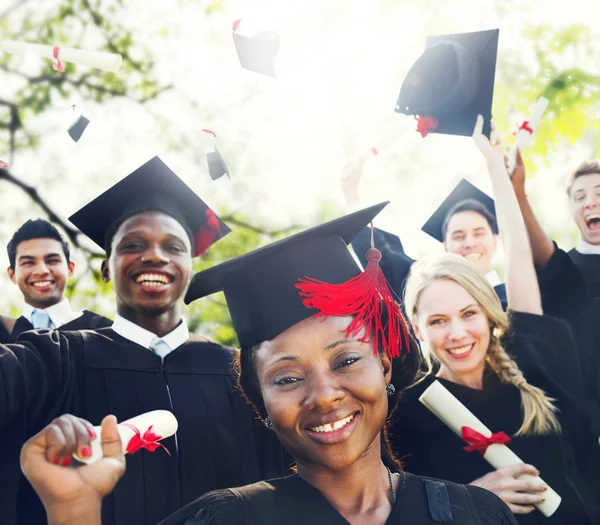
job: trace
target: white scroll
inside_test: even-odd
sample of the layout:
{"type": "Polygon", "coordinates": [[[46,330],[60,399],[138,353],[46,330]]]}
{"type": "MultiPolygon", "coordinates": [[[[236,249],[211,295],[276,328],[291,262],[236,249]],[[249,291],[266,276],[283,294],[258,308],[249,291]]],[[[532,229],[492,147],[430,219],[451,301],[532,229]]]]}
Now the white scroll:
{"type": "MultiPolygon", "coordinates": [[[[418,400],[458,435],[462,437],[462,428],[466,426],[489,438],[493,433],[451,393],[438,381],[434,381],[423,393],[418,400]]],[[[487,449],[483,457],[487,461],[496,469],[497,469],[524,462],[505,445],[491,444],[487,449]]],[[[557,509],[561,502],[561,498],[550,486],[544,493],[545,501],[535,506],[546,517],[551,516],[557,509]]],[[[517,479],[535,479],[542,482],[541,478],[528,475],[522,475],[517,479]]]]}
{"type": "Polygon", "coordinates": [[[537,102],[529,119],[522,124],[516,136],[516,142],[507,154],[508,166],[508,172],[510,176],[514,172],[516,165],[517,150],[523,151],[523,150],[531,140],[533,134],[537,128],[541,120],[543,114],[548,107],[549,101],[542,96],[537,102]]]}
{"type": "MultiPolygon", "coordinates": [[[[178,423],[176,418],[171,412],[164,410],[156,410],[135,417],[124,422],[118,424],[118,430],[121,441],[124,454],[130,453],[143,448],[152,451],[161,446],[158,442],[175,434],[178,428],[178,423]]],[[[87,464],[94,463],[103,457],[101,442],[101,427],[99,426],[93,428],[96,433],[97,438],[91,442],[91,456],[86,459],[76,454],[73,457],[79,461],[87,464]]]]}
{"type": "Polygon", "coordinates": [[[59,62],[67,62],[99,69],[110,72],[117,72],[120,68],[122,64],[122,55],[104,52],[91,51],[55,46],[46,45],[9,40],[3,40],[2,47],[7,53],[14,54],[30,54],[59,62]]]}

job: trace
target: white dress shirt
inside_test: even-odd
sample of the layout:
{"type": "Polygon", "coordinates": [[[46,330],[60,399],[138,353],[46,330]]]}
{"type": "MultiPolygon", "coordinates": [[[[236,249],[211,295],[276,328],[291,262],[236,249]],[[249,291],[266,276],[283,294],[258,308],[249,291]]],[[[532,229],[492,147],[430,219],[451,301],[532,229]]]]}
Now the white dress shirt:
{"type": "MultiPolygon", "coordinates": [[[[50,319],[50,329],[56,329],[80,317],[84,312],[76,312],[72,310],[68,299],[64,298],[62,301],[45,309],[36,309],[41,310],[47,313],[50,319]]],[[[32,316],[33,312],[36,308],[26,303],[23,308],[21,315],[27,319],[32,325],[32,316]]]]}
{"type": "Polygon", "coordinates": [[[180,324],[171,332],[163,337],[159,337],[155,334],[116,314],[113,323],[112,328],[116,333],[129,340],[137,344],[150,350],[152,342],[156,339],[160,339],[169,345],[171,352],[187,342],[190,336],[186,320],[182,317],[180,324]]]}
{"type": "Polygon", "coordinates": [[[588,243],[582,239],[580,239],[580,242],[577,251],[582,254],[599,254],[600,256],[600,245],[593,245],[588,243]]]}
{"type": "Polygon", "coordinates": [[[495,270],[493,270],[484,275],[490,285],[495,288],[497,286],[503,283],[495,270]]]}

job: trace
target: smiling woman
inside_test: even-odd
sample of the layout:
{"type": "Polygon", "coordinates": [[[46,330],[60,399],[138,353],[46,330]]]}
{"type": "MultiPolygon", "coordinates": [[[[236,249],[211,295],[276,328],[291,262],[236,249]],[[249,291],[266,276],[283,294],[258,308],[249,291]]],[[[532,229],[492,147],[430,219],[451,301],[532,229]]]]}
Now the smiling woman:
{"type": "MultiPolygon", "coordinates": [[[[482,489],[422,478],[403,471],[390,452],[385,426],[401,391],[413,382],[421,363],[420,353],[379,269],[380,252],[370,249],[367,269],[361,272],[346,246],[386,204],[380,204],[295,235],[195,275],[185,300],[190,301],[223,289],[240,343],[240,385],[267,427],[272,429],[296,461],[297,472],[291,476],[209,493],[164,520],[163,525],[279,524],[284,519],[289,524],[408,523],[432,524],[442,521],[465,525],[507,525],[515,523],[508,508],[495,496],[482,489]]],[[[43,452],[44,432],[24,447],[30,479],[37,480],[36,489],[43,494],[53,493],[45,501],[56,521],[69,524],[65,495],[56,489],[62,472],[60,467],[49,466],[43,452]],[[47,477],[37,476],[31,460],[41,468],[53,469],[55,484],[47,477]]],[[[89,509],[79,521],[93,520],[106,484],[98,486],[104,472],[90,464],[81,479],[82,491],[76,507],[89,509]]],[[[80,439],[67,439],[67,451],[82,446],[88,438],[83,432],[80,439]]],[[[112,435],[114,422],[105,422],[106,440],[112,435]]],[[[120,474],[122,463],[116,461],[113,469],[115,481],[120,474]]]]}

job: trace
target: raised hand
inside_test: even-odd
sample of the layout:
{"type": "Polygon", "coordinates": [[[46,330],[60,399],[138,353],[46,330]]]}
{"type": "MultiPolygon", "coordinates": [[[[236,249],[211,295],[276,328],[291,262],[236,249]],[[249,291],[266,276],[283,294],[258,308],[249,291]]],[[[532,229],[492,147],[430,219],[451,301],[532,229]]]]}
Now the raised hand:
{"type": "Polygon", "coordinates": [[[21,450],[21,467],[24,474],[37,492],[45,507],[50,523],[54,520],[63,523],[95,523],[100,515],[100,505],[103,497],[112,491],[125,470],[125,462],[115,416],[107,416],[102,422],[102,434],[100,438],[104,457],[95,463],[88,465],[74,466],[71,457],[76,451],[82,458],[91,455],[90,442],[97,438],[90,423],[71,415],[64,415],[56,419],[39,433],[27,441],[21,450]]]}
{"type": "Polygon", "coordinates": [[[484,122],[483,116],[478,115],[474,130],[472,137],[479,150],[481,151],[485,158],[489,167],[502,166],[505,170],[504,154],[502,150],[501,138],[494,123],[491,124],[491,129],[490,140],[482,133],[484,122]]]}
{"type": "Polygon", "coordinates": [[[523,463],[503,468],[489,473],[482,477],[470,483],[470,485],[474,485],[488,490],[494,493],[506,503],[514,514],[527,514],[535,510],[535,504],[542,503],[545,499],[543,493],[547,490],[547,486],[540,480],[528,478],[523,480],[517,478],[525,474],[533,476],[539,476],[539,472],[534,466],[523,463]]]}
{"type": "MultiPolygon", "coordinates": [[[[516,195],[519,197],[525,196],[525,189],[526,171],[524,163],[521,154],[520,150],[517,150],[516,157],[516,165],[514,170],[511,176],[511,182],[516,195]]],[[[505,159],[505,166],[506,164],[506,157],[505,159]]]]}

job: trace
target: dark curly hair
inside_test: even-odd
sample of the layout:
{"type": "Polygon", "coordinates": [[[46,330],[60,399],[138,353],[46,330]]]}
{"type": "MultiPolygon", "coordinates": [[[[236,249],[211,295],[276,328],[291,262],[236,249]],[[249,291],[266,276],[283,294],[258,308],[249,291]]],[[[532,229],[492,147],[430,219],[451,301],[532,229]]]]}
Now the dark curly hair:
{"type": "Polygon", "coordinates": [[[56,227],[49,222],[43,219],[31,219],[26,222],[14,233],[7,246],[7,252],[11,269],[15,270],[17,248],[19,244],[25,241],[44,238],[54,239],[60,243],[67,262],[70,263],[70,248],[68,243],[62,236],[56,227]]]}
{"type": "MultiPolygon", "coordinates": [[[[382,432],[381,451],[383,462],[389,469],[398,469],[402,467],[400,462],[393,454],[388,437],[387,429],[391,418],[403,390],[412,385],[416,379],[422,365],[422,359],[420,349],[413,335],[409,334],[410,349],[401,348],[400,357],[392,359],[392,375],[391,382],[395,387],[395,393],[389,397],[387,420],[382,432]]],[[[238,383],[243,394],[263,422],[266,417],[267,413],[262,396],[255,366],[255,354],[262,343],[249,347],[242,346],[237,362],[238,374],[238,383]]],[[[384,348],[380,339],[380,349],[384,348]]],[[[383,326],[387,325],[384,319],[383,326]]]]}

